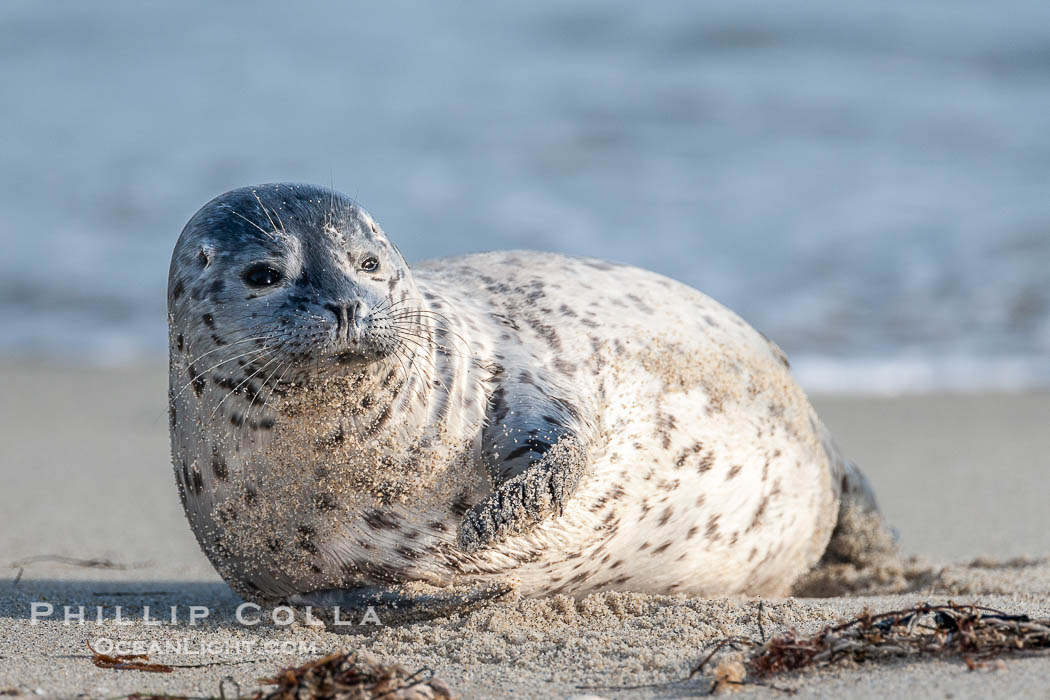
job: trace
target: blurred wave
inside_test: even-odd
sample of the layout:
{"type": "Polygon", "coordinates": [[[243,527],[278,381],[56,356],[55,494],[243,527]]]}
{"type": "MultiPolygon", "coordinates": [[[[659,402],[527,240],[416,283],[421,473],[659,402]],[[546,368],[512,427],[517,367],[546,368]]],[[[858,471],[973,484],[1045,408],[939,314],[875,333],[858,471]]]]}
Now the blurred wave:
{"type": "Polygon", "coordinates": [[[188,2],[39,3],[29,1],[0,4],[0,233],[0,355],[73,357],[116,363],[162,355],[166,348],[164,295],[169,253],[184,222],[205,200],[234,186],[277,179],[331,184],[360,199],[412,260],[479,250],[527,247],[606,257],[658,270],[711,294],[779,342],[793,358],[806,387],[838,392],[1050,386],[1050,2],[737,3],[396,3],[368,4],[210,3],[188,2]]]}

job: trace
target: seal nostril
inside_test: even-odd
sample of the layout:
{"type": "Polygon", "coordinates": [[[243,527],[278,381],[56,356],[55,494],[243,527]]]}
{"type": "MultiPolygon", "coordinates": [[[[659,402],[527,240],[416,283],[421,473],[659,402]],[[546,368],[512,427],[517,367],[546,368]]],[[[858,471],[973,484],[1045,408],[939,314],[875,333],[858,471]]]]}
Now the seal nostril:
{"type": "Polygon", "coordinates": [[[360,330],[358,327],[360,321],[362,306],[360,302],[354,302],[347,305],[347,327],[346,331],[348,341],[352,338],[355,343],[360,342],[360,330]]]}
{"type": "Polygon", "coordinates": [[[327,303],[322,307],[333,313],[337,322],[336,332],[337,336],[341,335],[345,327],[348,326],[345,307],[329,303],[327,303]]]}
{"type": "Polygon", "coordinates": [[[336,304],[328,303],[323,305],[323,308],[333,313],[337,321],[336,336],[345,342],[349,342],[360,310],[360,302],[350,302],[352,303],[336,304]]]}

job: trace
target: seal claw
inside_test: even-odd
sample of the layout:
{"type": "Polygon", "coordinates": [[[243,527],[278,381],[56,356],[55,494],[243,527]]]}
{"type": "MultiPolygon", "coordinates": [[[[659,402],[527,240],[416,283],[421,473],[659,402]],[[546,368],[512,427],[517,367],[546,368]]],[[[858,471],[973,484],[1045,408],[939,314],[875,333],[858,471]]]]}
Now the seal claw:
{"type": "Polygon", "coordinates": [[[476,587],[444,589],[434,588],[430,591],[413,593],[405,590],[375,586],[369,586],[351,589],[328,589],[290,596],[287,603],[295,606],[311,608],[311,613],[324,622],[329,631],[348,633],[361,632],[360,620],[368,618],[370,608],[381,625],[395,626],[466,613],[507,596],[515,590],[510,583],[495,583],[476,587]]]}
{"type": "Polygon", "coordinates": [[[498,545],[513,536],[527,533],[552,514],[562,515],[566,503],[575,490],[587,468],[588,462],[585,450],[578,438],[571,434],[566,434],[555,444],[547,449],[542,457],[522,471],[498,484],[493,493],[469,510],[464,516],[458,529],[457,540],[461,549],[470,552],[486,546],[498,545]]]}
{"type": "Polygon", "coordinates": [[[556,496],[560,490],[556,488],[551,471],[543,468],[533,468],[503,483],[491,495],[468,511],[460,525],[457,538],[460,548],[468,552],[501,543],[511,536],[525,533],[554,511],[561,508],[560,500],[556,496]]]}

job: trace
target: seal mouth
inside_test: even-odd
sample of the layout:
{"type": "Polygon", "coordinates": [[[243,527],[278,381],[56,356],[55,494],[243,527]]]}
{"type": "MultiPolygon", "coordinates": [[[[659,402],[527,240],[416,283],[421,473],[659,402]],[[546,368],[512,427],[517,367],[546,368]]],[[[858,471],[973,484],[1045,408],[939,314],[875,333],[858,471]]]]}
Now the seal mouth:
{"type": "Polygon", "coordinates": [[[365,357],[357,351],[349,349],[345,349],[335,353],[335,360],[340,364],[359,364],[365,357]]]}

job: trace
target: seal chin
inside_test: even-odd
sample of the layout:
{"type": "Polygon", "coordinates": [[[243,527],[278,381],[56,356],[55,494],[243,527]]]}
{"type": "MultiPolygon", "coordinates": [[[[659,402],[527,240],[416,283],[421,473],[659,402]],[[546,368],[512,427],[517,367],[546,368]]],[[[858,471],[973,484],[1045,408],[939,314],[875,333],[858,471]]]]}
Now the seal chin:
{"type": "Polygon", "coordinates": [[[322,364],[330,363],[342,368],[350,368],[358,370],[384,357],[385,353],[368,343],[355,343],[348,345],[343,345],[325,354],[321,361],[322,364]]]}

